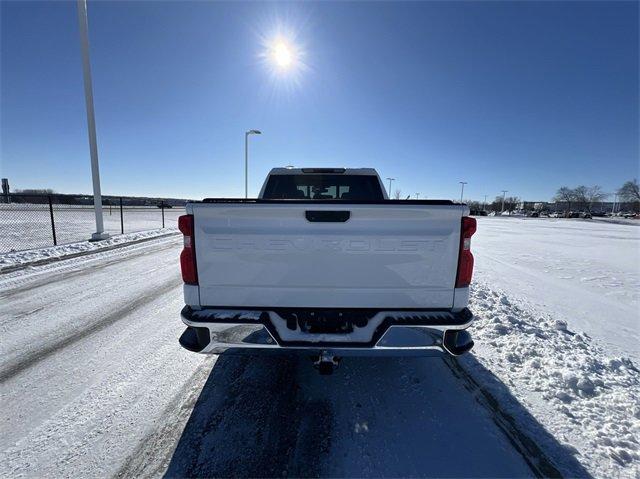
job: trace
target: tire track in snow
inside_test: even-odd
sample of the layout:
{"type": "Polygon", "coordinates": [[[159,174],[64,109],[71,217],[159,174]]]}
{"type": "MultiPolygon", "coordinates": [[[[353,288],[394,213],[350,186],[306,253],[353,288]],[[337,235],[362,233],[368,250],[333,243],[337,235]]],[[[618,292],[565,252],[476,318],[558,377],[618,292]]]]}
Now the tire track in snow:
{"type": "Polygon", "coordinates": [[[208,378],[217,356],[211,355],[205,361],[192,375],[168,406],[162,415],[164,419],[162,426],[151,434],[130,454],[114,477],[118,478],[143,477],[160,477],[165,471],[176,445],[197,401],[202,389],[208,378]]]}
{"type": "Polygon", "coordinates": [[[37,350],[26,354],[19,358],[0,368],[0,385],[14,376],[29,368],[60,350],[71,345],[116,323],[122,320],[127,319],[137,310],[153,300],[157,297],[167,293],[174,289],[179,288],[182,284],[181,278],[173,278],[162,283],[148,295],[138,298],[131,302],[123,305],[106,315],[100,320],[86,328],[59,340],[43,346],[37,350]]]}
{"type": "Polygon", "coordinates": [[[502,410],[499,403],[487,389],[482,387],[465,369],[461,367],[455,357],[448,357],[443,360],[455,377],[461,380],[464,386],[476,399],[480,404],[491,413],[495,424],[499,427],[514,447],[521,455],[538,478],[562,478],[562,474],[549,458],[545,455],[535,442],[519,429],[514,418],[502,410]]]}

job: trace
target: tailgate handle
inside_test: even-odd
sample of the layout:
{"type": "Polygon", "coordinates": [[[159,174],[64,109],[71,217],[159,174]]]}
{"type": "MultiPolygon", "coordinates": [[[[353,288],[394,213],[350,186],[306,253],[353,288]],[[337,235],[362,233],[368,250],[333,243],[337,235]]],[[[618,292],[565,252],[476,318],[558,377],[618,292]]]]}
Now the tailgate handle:
{"type": "Polygon", "coordinates": [[[320,211],[306,210],[305,213],[306,219],[310,222],[346,222],[350,217],[350,211],[338,211],[318,210],[320,211]]]}

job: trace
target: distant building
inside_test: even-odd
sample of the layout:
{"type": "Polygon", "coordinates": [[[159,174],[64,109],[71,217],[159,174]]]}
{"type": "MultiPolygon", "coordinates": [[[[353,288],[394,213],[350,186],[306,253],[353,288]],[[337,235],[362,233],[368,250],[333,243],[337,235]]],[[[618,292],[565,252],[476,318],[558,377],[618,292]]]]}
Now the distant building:
{"type": "Polygon", "coordinates": [[[543,211],[551,209],[552,204],[545,202],[522,201],[517,205],[517,209],[527,211],[543,211]]]}

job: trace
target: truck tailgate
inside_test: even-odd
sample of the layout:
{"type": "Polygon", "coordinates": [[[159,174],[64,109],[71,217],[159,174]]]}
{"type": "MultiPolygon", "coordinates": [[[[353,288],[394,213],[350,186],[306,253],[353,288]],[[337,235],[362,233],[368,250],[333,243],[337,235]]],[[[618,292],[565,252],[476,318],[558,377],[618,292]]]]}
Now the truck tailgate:
{"type": "Polygon", "coordinates": [[[459,250],[462,209],[460,205],[394,204],[390,201],[381,204],[261,203],[231,203],[192,203],[200,301],[201,306],[228,307],[373,308],[388,309],[411,308],[452,308],[459,250]],[[346,213],[324,216],[315,212],[350,212],[345,222],[346,213]]]}

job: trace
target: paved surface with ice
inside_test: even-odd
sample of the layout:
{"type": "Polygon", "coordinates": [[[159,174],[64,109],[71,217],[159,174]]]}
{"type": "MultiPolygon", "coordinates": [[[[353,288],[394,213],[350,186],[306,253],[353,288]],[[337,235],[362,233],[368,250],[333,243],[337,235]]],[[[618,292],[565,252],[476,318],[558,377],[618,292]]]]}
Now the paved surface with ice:
{"type": "MultiPolygon", "coordinates": [[[[306,358],[202,356],[186,352],[176,342],[183,327],[177,316],[183,302],[177,262],[181,238],[167,237],[0,275],[0,397],[1,401],[0,476],[192,476],[351,476],[532,477],[531,463],[551,475],[556,470],[569,477],[633,477],[639,465],[638,440],[640,424],[639,372],[630,357],[637,350],[598,324],[611,316],[599,316],[602,306],[597,294],[627,312],[637,305],[637,267],[620,258],[625,255],[633,260],[639,237],[625,225],[599,225],[581,222],[554,225],[510,218],[482,218],[473,241],[478,266],[470,304],[478,318],[472,329],[477,348],[459,360],[346,358],[334,376],[319,377],[306,358]],[[578,317],[571,314],[582,300],[590,303],[578,317]],[[604,278],[585,281],[597,269],[604,278]],[[564,293],[550,292],[550,284],[564,293]]],[[[633,334],[633,321],[622,324],[633,334]]]]}
{"type": "Polygon", "coordinates": [[[272,358],[206,357],[182,351],[176,340],[183,328],[177,314],[181,307],[181,282],[176,262],[180,247],[180,238],[166,238],[103,254],[75,259],[0,277],[1,359],[2,429],[0,436],[0,476],[104,476],[119,473],[160,473],[167,469],[170,475],[227,476],[337,475],[346,476],[414,476],[435,475],[502,477],[531,476],[530,468],[492,419],[491,413],[479,405],[442,360],[403,359],[381,360],[358,359],[346,361],[335,376],[320,378],[306,358],[272,358]]]}

